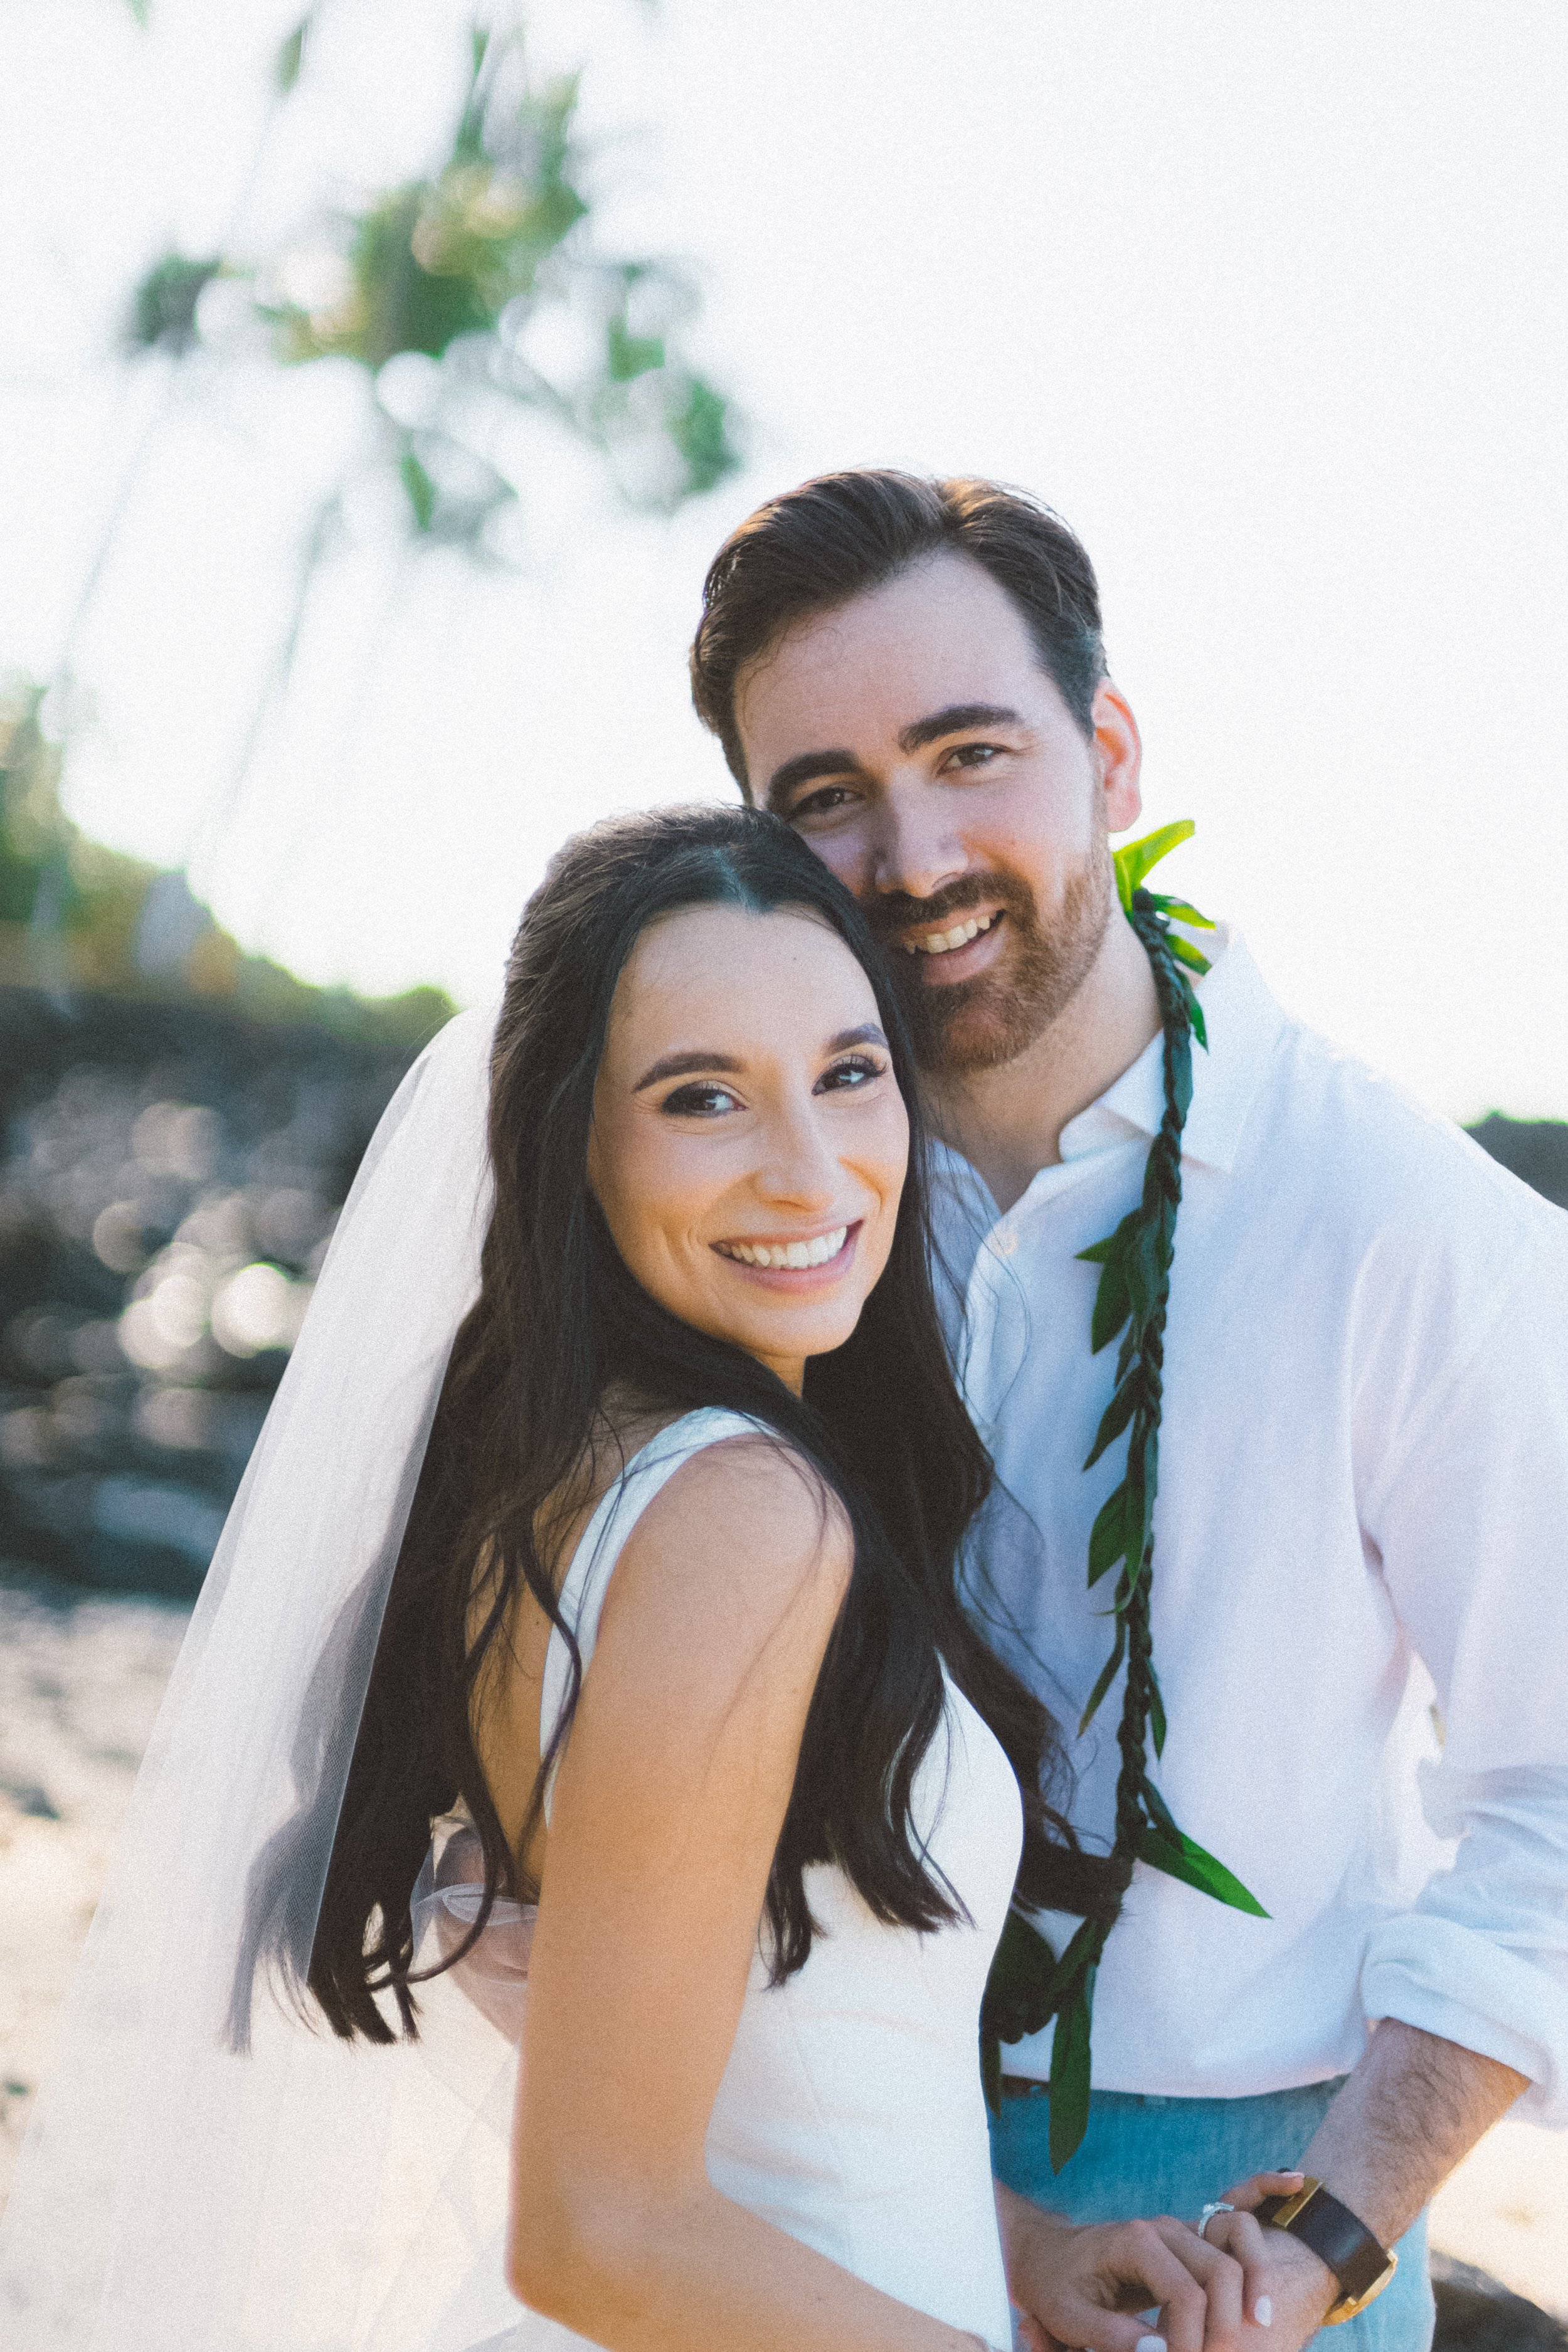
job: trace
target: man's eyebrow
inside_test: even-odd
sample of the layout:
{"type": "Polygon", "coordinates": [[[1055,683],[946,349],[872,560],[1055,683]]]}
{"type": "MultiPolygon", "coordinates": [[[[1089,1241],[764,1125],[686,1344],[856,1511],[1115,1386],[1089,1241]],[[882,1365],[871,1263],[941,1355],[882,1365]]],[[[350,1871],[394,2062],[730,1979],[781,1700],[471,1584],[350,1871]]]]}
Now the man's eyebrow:
{"type": "Polygon", "coordinates": [[[767,807],[776,808],[794,789],[822,775],[839,775],[858,770],[860,764],[852,751],[841,748],[799,754],[781,764],[769,778],[764,798],[767,807]]]}
{"type": "Polygon", "coordinates": [[[637,1083],[632,1091],[638,1092],[665,1078],[699,1072],[737,1073],[742,1066],[734,1057],[720,1053],[702,1050],[689,1050],[669,1055],[658,1060],[637,1083]]]}
{"type": "Polygon", "coordinates": [[[982,703],[954,704],[913,722],[900,731],[898,740],[900,751],[911,752],[948,735],[983,726],[1022,725],[1020,713],[1010,708],[982,703]]]}
{"type": "MultiPolygon", "coordinates": [[[[952,704],[902,729],[897,739],[900,751],[910,753],[947,735],[978,727],[1024,724],[1020,714],[1011,708],[983,703],[952,704]]],[[[861,771],[861,764],[854,751],[843,747],[799,754],[779,765],[769,779],[764,797],[766,806],[776,808],[799,786],[825,775],[838,776],[861,771]]]]}

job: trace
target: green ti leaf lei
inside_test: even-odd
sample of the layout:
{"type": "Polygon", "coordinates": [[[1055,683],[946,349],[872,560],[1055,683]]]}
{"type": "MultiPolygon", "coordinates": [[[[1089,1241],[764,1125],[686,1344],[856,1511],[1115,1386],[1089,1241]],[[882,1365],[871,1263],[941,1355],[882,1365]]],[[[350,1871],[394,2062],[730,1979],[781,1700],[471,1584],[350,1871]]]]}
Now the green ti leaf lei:
{"type": "Polygon", "coordinates": [[[1095,1867],[1103,1891],[1058,1958],[1024,1911],[1010,1910],[993,1963],[981,2021],[982,2075],[993,2111],[1000,2105],[1001,2045],[1039,2032],[1055,2017],[1050,2080],[1050,2158],[1058,2172],[1081,2142],[1089,2117],[1092,2005],[1098,1967],[1137,1860],[1237,1910],[1267,1917],[1258,1901],[1225,1865],[1181,1832],[1148,1772],[1148,1746],[1162,1754],[1168,1727],[1152,1659],[1150,1612],[1165,1325],[1181,1187],[1181,1136],[1192,1096],[1192,1036],[1207,1049],[1203,1013],[1187,974],[1207,971],[1210,961],[1170,923],[1212,929],[1214,925],[1186,901],[1146,891],[1143,879],[1157,862],[1195,830],[1184,820],[1122,847],[1113,856],[1120,903],[1150,958],[1163,1026],[1163,1118],[1148,1156],[1141,1201],[1109,1236],[1079,1254],[1100,1267],[1089,1336],[1096,1354],[1120,1337],[1115,1385],[1084,1468],[1127,1434],[1124,1475],[1097,1516],[1089,1540],[1088,1581],[1091,1590],[1114,1570],[1112,1647],[1078,1727],[1084,1732],[1122,1668],[1126,1667],[1112,1853],[1095,1867]]]}

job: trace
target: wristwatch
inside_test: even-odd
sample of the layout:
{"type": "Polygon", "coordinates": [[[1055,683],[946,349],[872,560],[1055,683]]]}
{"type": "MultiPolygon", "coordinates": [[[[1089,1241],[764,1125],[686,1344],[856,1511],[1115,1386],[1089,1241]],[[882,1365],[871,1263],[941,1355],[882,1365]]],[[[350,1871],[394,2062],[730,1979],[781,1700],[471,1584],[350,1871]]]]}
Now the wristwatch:
{"type": "Polygon", "coordinates": [[[1268,2197],[1255,2210],[1260,2224],[1288,2231],[1316,2253],[1338,2279],[1341,2292],[1320,2325],[1335,2326],[1358,2315],[1390,2283],[1397,2267],[1397,2254],[1384,2248],[1349,2209],[1325,2190],[1319,2180],[1308,2176],[1300,2189],[1289,2197],[1268,2197]]]}

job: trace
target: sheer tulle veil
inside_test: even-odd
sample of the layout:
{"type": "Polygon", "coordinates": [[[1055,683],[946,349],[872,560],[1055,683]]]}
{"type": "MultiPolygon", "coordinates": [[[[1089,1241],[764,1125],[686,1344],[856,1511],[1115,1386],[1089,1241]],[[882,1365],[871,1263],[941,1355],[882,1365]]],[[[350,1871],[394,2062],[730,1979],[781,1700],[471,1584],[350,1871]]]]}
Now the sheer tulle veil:
{"type": "Polygon", "coordinates": [[[459,2352],[505,2337],[522,2315],[500,2281],[514,2046],[503,2011],[438,1977],[422,1990],[420,2041],[386,2049],[345,2045],[299,2010],[263,1966],[237,2038],[235,1992],[254,1941],[255,1886],[286,1850],[289,1917],[312,1927],[380,1620],[450,1348],[477,1292],[489,1183],[485,1131],[493,1012],[461,1014],[424,1052],[384,1114],[346,1204],[307,1319],[209,1570],[135,1790],[0,2231],[0,2336],[10,2352],[459,2352]]]}

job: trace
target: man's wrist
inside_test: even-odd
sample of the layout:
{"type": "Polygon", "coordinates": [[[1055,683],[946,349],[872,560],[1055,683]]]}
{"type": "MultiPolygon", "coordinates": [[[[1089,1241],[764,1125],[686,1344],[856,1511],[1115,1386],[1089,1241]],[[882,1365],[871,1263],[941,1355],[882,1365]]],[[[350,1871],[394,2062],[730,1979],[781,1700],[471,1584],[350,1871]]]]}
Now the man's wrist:
{"type": "Polygon", "coordinates": [[[1330,2284],[1329,2300],[1323,2307],[1323,2321],[1330,2326],[1354,2316],[1387,2286],[1397,2266],[1397,2259],[1361,2218],[1317,2179],[1308,2175],[1295,2192],[1266,2198],[1257,2210],[1257,2220],[1271,2232],[1292,2239],[1298,2250],[1330,2284]]]}

